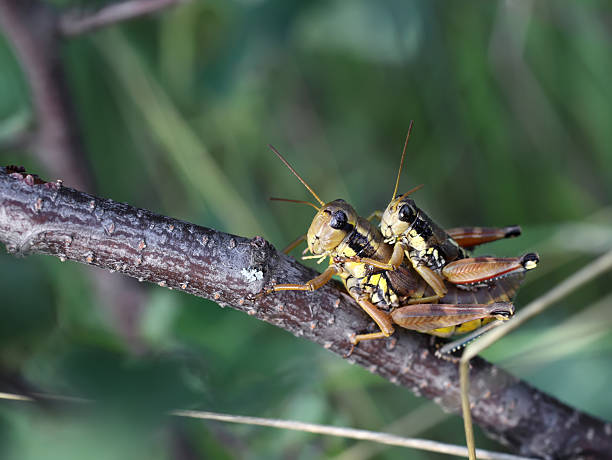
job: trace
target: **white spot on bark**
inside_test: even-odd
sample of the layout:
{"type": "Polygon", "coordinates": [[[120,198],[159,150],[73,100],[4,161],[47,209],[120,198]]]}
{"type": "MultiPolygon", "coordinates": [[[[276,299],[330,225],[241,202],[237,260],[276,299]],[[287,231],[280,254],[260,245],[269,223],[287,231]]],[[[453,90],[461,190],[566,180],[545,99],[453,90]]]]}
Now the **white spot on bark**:
{"type": "Polygon", "coordinates": [[[244,268],[241,270],[241,274],[246,281],[248,282],[252,282],[259,281],[263,279],[263,272],[259,270],[253,269],[248,269],[244,268]]]}

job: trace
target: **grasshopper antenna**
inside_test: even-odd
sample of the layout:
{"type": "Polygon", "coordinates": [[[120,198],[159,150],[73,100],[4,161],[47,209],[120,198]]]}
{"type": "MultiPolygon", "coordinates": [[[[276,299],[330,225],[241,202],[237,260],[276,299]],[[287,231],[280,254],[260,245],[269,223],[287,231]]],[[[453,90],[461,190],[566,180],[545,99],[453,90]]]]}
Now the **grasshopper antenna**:
{"type": "MultiPolygon", "coordinates": [[[[411,132],[414,122],[414,120],[411,120],[406,138],[402,154],[399,168],[396,180],[395,186],[391,200],[392,202],[395,198],[395,194],[396,195],[399,184],[402,169],[405,157],[406,149],[407,145],[411,132]]],[[[413,189],[411,192],[415,191],[417,189],[413,189]]]]}
{"type": "Polygon", "coordinates": [[[424,186],[424,184],[420,184],[420,185],[414,187],[400,197],[400,201],[404,198],[420,189],[424,186]]]}
{"type": "Polygon", "coordinates": [[[303,200],[297,200],[284,198],[272,197],[268,198],[273,201],[279,201],[295,203],[306,204],[311,206],[317,210],[318,211],[321,209],[311,202],[303,200]]]}
{"type": "Polygon", "coordinates": [[[325,204],[314,191],[298,173],[294,169],[282,155],[275,148],[275,147],[268,143],[268,146],[279,158],[288,168],[300,181],[310,192],[314,197],[320,204],[322,206],[326,205],[325,204]]]}

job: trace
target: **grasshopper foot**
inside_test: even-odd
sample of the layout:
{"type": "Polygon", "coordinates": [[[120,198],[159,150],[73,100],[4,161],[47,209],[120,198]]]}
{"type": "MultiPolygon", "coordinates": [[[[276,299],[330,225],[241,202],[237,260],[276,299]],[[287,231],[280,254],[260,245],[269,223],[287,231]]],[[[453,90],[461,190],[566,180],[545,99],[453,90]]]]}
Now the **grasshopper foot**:
{"type": "Polygon", "coordinates": [[[351,356],[358,342],[358,340],[356,340],[356,334],[354,333],[350,336],[349,340],[351,344],[351,346],[348,352],[342,356],[345,358],[345,359],[351,356]]]}

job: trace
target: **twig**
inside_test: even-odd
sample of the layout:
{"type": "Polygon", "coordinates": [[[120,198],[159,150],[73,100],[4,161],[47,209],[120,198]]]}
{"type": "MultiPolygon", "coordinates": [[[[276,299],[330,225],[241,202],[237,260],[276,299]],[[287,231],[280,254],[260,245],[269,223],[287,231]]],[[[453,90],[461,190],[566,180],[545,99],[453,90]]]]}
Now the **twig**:
{"type": "Polygon", "coordinates": [[[59,27],[61,34],[65,36],[75,36],[90,32],[96,29],[142,16],[150,14],[163,9],[189,0],[127,0],[106,6],[95,12],[84,14],[81,12],[72,11],[63,15],[60,20],[59,27]]]}
{"type": "MultiPolygon", "coordinates": [[[[428,402],[423,403],[404,414],[399,418],[385,424],[380,429],[386,433],[397,434],[401,433],[404,437],[414,437],[449,419],[453,415],[445,413],[438,408],[428,402]]],[[[333,456],[333,460],[369,460],[376,457],[385,450],[385,446],[380,444],[373,444],[366,441],[361,441],[352,444],[342,451],[333,456]]]]}
{"type": "MultiPolygon", "coordinates": [[[[297,421],[233,415],[204,411],[178,409],[169,412],[172,416],[190,418],[269,427],[326,435],[373,442],[383,444],[416,449],[459,456],[467,456],[467,449],[461,446],[414,438],[408,438],[381,432],[301,422],[297,421]]],[[[530,460],[529,458],[520,456],[478,449],[479,458],[494,460],[530,460]]],[[[38,398],[67,403],[91,403],[95,401],[87,399],[48,394],[35,394],[38,398]]],[[[12,393],[0,392],[0,399],[25,402],[36,402],[34,398],[28,396],[12,393]]]]}
{"type": "Polygon", "coordinates": [[[612,268],[612,251],[609,251],[562,282],[546,294],[532,302],[525,307],[510,320],[483,336],[477,341],[467,346],[460,360],[460,379],[462,391],[462,408],[465,421],[467,444],[473,458],[475,449],[470,410],[469,391],[469,366],[470,360],[501,338],[550,306],[581,286],[612,268]]]}
{"type": "MultiPolygon", "coordinates": [[[[366,430],[349,428],[287,420],[223,414],[205,411],[183,410],[175,410],[170,413],[177,416],[193,418],[270,427],[353,439],[370,441],[383,444],[465,457],[467,456],[467,447],[414,438],[407,438],[391,434],[366,430]]],[[[528,460],[528,457],[519,456],[479,449],[478,454],[481,459],[502,460],[528,460]]]]}
{"type": "MultiPolygon", "coordinates": [[[[246,239],[170,218],[50,183],[37,183],[32,176],[14,172],[10,174],[0,167],[0,241],[14,254],[41,253],[121,272],[132,277],[213,300],[222,306],[228,305],[321,345],[342,356],[350,348],[349,337],[354,331],[366,331],[371,322],[355,305],[353,300],[332,284],[310,293],[288,292],[253,299],[253,295],[275,282],[304,282],[316,275],[313,271],[277,251],[262,238],[246,239]]],[[[575,410],[478,358],[472,361],[472,379],[482,396],[475,403],[473,410],[474,418],[489,435],[527,456],[556,457],[574,457],[583,454],[606,456],[612,449],[612,429],[603,421],[575,410]],[[541,433],[548,434],[544,442],[541,433]]],[[[460,406],[459,377],[457,364],[436,358],[428,336],[401,330],[390,339],[367,342],[359,345],[349,360],[395,383],[433,400],[446,410],[458,413],[460,406]]]]}

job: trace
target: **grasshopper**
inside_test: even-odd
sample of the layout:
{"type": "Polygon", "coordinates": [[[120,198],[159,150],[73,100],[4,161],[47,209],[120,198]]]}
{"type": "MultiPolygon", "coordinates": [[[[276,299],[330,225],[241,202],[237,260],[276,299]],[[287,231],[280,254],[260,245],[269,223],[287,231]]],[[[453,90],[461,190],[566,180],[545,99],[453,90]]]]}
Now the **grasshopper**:
{"type": "MultiPolygon", "coordinates": [[[[383,270],[395,270],[407,261],[433,291],[431,295],[421,298],[421,302],[435,302],[464,304],[462,300],[454,299],[450,303],[447,295],[451,286],[476,292],[476,301],[486,300],[483,294],[486,290],[500,284],[501,278],[512,277],[518,279],[523,273],[536,267],[539,261],[537,253],[527,253],[520,257],[507,258],[487,257],[470,257],[469,252],[474,246],[499,239],[521,235],[521,228],[515,225],[506,227],[460,227],[446,231],[441,228],[410,199],[409,195],[422,187],[418,186],[401,195],[396,195],[408,142],[413,125],[411,121],[405,141],[395,185],[391,201],[383,213],[375,212],[370,217],[380,217],[380,227],[384,242],[393,246],[392,256],[386,262],[360,257],[351,256],[350,261],[365,263],[383,270]]],[[[480,327],[489,322],[490,318],[483,318],[483,321],[475,321],[459,328],[463,333],[479,329],[465,340],[458,341],[442,349],[446,352],[464,345],[489,329],[480,327]]],[[[457,328],[449,327],[434,331],[435,335],[448,336],[456,332],[457,328]]],[[[396,313],[396,323],[401,324],[400,313],[396,313]]],[[[493,302],[508,298],[494,297],[493,302]]]]}
{"type": "Polygon", "coordinates": [[[325,203],[273,146],[269,147],[308,190],[320,205],[305,201],[276,199],[307,204],[315,208],[317,212],[307,233],[289,246],[288,251],[305,238],[308,246],[303,259],[318,259],[318,264],[329,258],[329,266],[323,273],[304,284],[276,284],[259,295],[288,290],[311,291],[325,285],[335,274],[340,277],[347,291],[358,304],[377,324],[379,331],[365,334],[352,334],[350,341],[353,347],[361,341],[389,337],[394,331],[394,324],[409,329],[445,337],[478,329],[483,321],[508,319],[515,311],[510,301],[521,281],[517,279],[494,280],[483,290],[467,291],[450,285],[445,295],[438,304],[430,303],[439,297],[418,274],[411,263],[401,262],[389,269],[387,264],[397,253],[397,248],[387,243],[379,229],[367,219],[360,217],[350,204],[340,199],[325,203]]]}
{"type": "Polygon", "coordinates": [[[410,199],[409,195],[422,187],[418,186],[401,195],[396,195],[407,146],[413,124],[411,122],[404,146],[394,190],[391,201],[383,213],[377,212],[372,214],[380,217],[380,228],[385,242],[394,246],[392,257],[386,264],[376,264],[379,268],[393,270],[402,263],[405,257],[419,274],[436,293],[430,300],[434,301],[444,297],[447,291],[444,281],[466,288],[470,286],[481,286],[503,277],[523,273],[536,267],[539,261],[537,253],[527,253],[520,257],[507,258],[485,257],[470,257],[468,251],[477,245],[505,238],[518,236],[522,233],[520,227],[515,225],[501,228],[489,227],[466,227],[456,228],[445,231],[441,228],[410,199]]]}
{"type": "MultiPolygon", "coordinates": [[[[476,245],[521,234],[518,226],[499,228],[464,227],[445,231],[437,225],[408,198],[415,189],[396,197],[403,162],[412,125],[411,121],[403,151],[392,200],[383,213],[372,213],[381,217],[380,230],[367,219],[361,218],[350,205],[341,199],[325,204],[313,190],[272,146],[274,152],[311,193],[320,205],[296,200],[284,200],[305,203],[315,208],[317,212],[306,235],[299,238],[287,248],[287,253],[305,238],[308,245],[305,258],[317,258],[319,264],[329,257],[329,266],[322,274],[303,284],[277,284],[261,294],[287,290],[311,291],[323,286],[335,275],[339,275],[349,293],[378,326],[379,332],[351,335],[349,356],[360,341],[389,337],[394,331],[394,324],[409,329],[444,337],[472,332],[465,337],[442,347],[436,354],[442,356],[466,344],[514,314],[514,305],[510,302],[521,283],[524,272],[535,268],[539,260],[537,254],[530,253],[518,258],[471,258],[467,252],[476,245]]],[[[464,418],[471,420],[468,405],[464,409],[464,418]]],[[[462,398],[467,400],[467,390],[462,386],[462,398]]],[[[466,434],[472,422],[466,421],[466,434]]]]}

